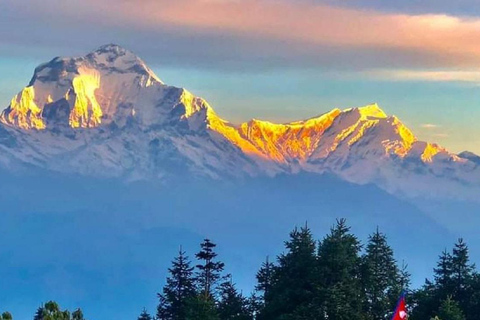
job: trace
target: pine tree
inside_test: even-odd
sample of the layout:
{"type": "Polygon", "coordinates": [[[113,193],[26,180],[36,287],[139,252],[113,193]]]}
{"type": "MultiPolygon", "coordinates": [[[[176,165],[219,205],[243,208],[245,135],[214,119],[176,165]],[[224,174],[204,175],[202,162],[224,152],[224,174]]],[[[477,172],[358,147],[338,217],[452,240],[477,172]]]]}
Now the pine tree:
{"type": "Polygon", "coordinates": [[[220,300],[218,304],[218,312],[220,320],[249,320],[253,319],[252,315],[249,312],[247,299],[240,294],[235,287],[232,281],[232,277],[230,275],[226,278],[228,279],[220,285],[220,300]]]}
{"type": "Polygon", "coordinates": [[[84,317],[83,313],[81,309],[79,309],[75,310],[72,314],[72,320],[85,320],[84,317]]]}
{"type": "Polygon", "coordinates": [[[0,316],[0,320],[11,320],[13,319],[12,315],[8,312],[3,312],[0,316]]]}
{"type": "Polygon", "coordinates": [[[260,320],[262,319],[260,315],[263,311],[264,305],[264,299],[258,296],[256,291],[254,291],[248,299],[247,303],[248,313],[252,318],[256,320],[260,320]]]}
{"type": "Polygon", "coordinates": [[[217,244],[212,243],[209,239],[205,239],[201,246],[201,251],[196,254],[196,258],[202,262],[196,266],[198,270],[196,279],[199,285],[200,292],[204,295],[206,299],[215,298],[214,290],[216,289],[216,285],[221,277],[221,273],[224,269],[224,263],[216,261],[217,254],[214,250],[217,244]]]}
{"type": "Polygon", "coordinates": [[[470,288],[471,294],[469,298],[468,308],[464,310],[464,315],[465,313],[467,320],[474,319],[478,319],[478,315],[480,315],[480,275],[476,272],[475,272],[472,277],[470,285],[470,288]]]}
{"type": "MultiPolygon", "coordinates": [[[[34,320],[71,320],[72,316],[68,310],[62,311],[57,303],[53,301],[49,301],[39,308],[37,310],[34,317],[34,320]]],[[[79,319],[83,319],[83,315],[80,309],[74,312],[76,318],[72,318],[75,320],[79,319]],[[81,316],[81,318],[77,317],[81,316]]]]}
{"type": "Polygon", "coordinates": [[[438,259],[437,265],[434,269],[434,282],[428,281],[428,279],[422,289],[418,290],[414,293],[415,308],[411,317],[414,320],[426,319],[433,314],[437,314],[441,304],[447,297],[453,295],[453,284],[452,277],[453,273],[452,268],[453,266],[452,255],[445,249],[441,254],[438,259]]]}
{"type": "Polygon", "coordinates": [[[144,308],[142,312],[138,318],[138,320],[153,320],[153,319],[150,314],[149,314],[145,308],[144,308]]]}
{"type": "Polygon", "coordinates": [[[435,284],[430,281],[426,278],[425,283],[421,289],[414,291],[410,298],[411,303],[415,306],[411,312],[409,316],[409,320],[419,320],[430,319],[431,315],[439,308],[435,306],[436,296],[436,289],[435,284]]]}
{"type": "Polygon", "coordinates": [[[442,302],[440,308],[439,307],[438,318],[441,320],[465,320],[465,317],[463,313],[460,308],[459,304],[455,301],[450,298],[452,297],[447,297],[447,299],[442,302]]]}
{"type": "Polygon", "coordinates": [[[429,319],[433,314],[437,314],[441,304],[445,299],[453,293],[452,270],[452,255],[445,249],[438,258],[437,264],[434,270],[434,282],[426,280],[424,286],[420,289],[414,292],[412,299],[415,307],[411,314],[410,320],[418,320],[429,319]]]}
{"type": "Polygon", "coordinates": [[[211,296],[206,296],[203,292],[191,298],[187,301],[186,314],[186,320],[220,320],[218,313],[216,309],[215,302],[211,296]]]}
{"type": "Polygon", "coordinates": [[[196,294],[195,284],[193,274],[194,269],[184,251],[180,248],[178,255],[172,263],[172,267],[168,269],[170,274],[170,275],[167,279],[167,283],[163,289],[162,294],[158,294],[159,300],[160,301],[157,310],[157,318],[161,320],[182,320],[186,318],[186,309],[187,301],[195,296],[196,294]]]}
{"type": "Polygon", "coordinates": [[[41,307],[39,307],[36,312],[34,316],[34,320],[43,320],[44,316],[44,310],[43,306],[41,307]]]}
{"type": "Polygon", "coordinates": [[[269,257],[267,255],[266,261],[262,265],[260,269],[256,274],[257,284],[255,289],[261,296],[255,296],[256,300],[251,302],[256,305],[256,313],[260,314],[265,306],[265,302],[269,300],[270,293],[274,282],[275,265],[269,261],[269,257]]]}
{"type": "MultiPolygon", "coordinates": [[[[480,289],[480,280],[475,273],[475,266],[469,262],[469,257],[468,248],[463,239],[459,239],[455,245],[452,254],[444,250],[440,256],[437,266],[434,270],[434,277],[435,281],[433,284],[427,281],[426,285],[415,293],[415,308],[410,319],[415,320],[425,319],[429,315],[438,313],[443,304],[453,302],[457,305],[467,320],[474,320],[478,318],[478,313],[480,310],[480,295],[476,293],[476,288],[480,289]],[[478,279],[478,288],[476,283],[478,279]]],[[[443,317],[439,316],[440,320],[443,317]]]]}
{"type": "Polygon", "coordinates": [[[434,277],[437,294],[439,300],[444,300],[449,295],[453,294],[453,278],[452,280],[453,272],[453,259],[450,253],[445,249],[439,257],[436,268],[434,268],[434,277]]]}
{"type": "Polygon", "coordinates": [[[343,320],[363,319],[364,315],[362,309],[364,298],[360,280],[360,272],[361,260],[359,253],[361,246],[359,241],[350,231],[345,219],[337,220],[337,224],[332,228],[330,233],[320,244],[318,257],[319,261],[319,272],[321,276],[321,295],[323,306],[323,311],[327,319],[343,320]]]}
{"type": "Polygon", "coordinates": [[[369,236],[369,240],[366,248],[366,252],[363,257],[362,270],[362,281],[366,296],[365,310],[369,319],[378,320],[385,319],[385,316],[394,309],[397,298],[403,289],[403,283],[408,281],[406,273],[402,275],[396,264],[393,253],[393,251],[387,242],[386,236],[377,230],[375,233],[369,236]]]}
{"type": "Polygon", "coordinates": [[[411,275],[409,271],[408,270],[408,264],[405,263],[405,261],[402,261],[402,263],[401,267],[399,271],[399,284],[402,289],[407,292],[410,290],[411,280],[411,275]]]}
{"type": "Polygon", "coordinates": [[[469,257],[469,251],[467,246],[463,239],[459,239],[455,245],[453,250],[452,259],[452,280],[454,288],[453,296],[464,308],[468,301],[470,293],[470,287],[471,281],[473,277],[473,272],[475,268],[474,264],[470,264],[469,257]]]}
{"type": "Polygon", "coordinates": [[[290,234],[290,239],[285,244],[287,252],[278,257],[278,266],[273,268],[273,275],[266,275],[270,268],[267,264],[260,272],[259,282],[260,287],[267,290],[265,297],[265,307],[259,318],[264,319],[294,319],[298,318],[297,313],[308,314],[309,319],[318,319],[318,311],[315,304],[317,293],[318,276],[317,271],[316,243],[313,239],[310,229],[306,226],[300,229],[295,228],[290,234]],[[271,281],[271,287],[265,286],[271,281]]]}

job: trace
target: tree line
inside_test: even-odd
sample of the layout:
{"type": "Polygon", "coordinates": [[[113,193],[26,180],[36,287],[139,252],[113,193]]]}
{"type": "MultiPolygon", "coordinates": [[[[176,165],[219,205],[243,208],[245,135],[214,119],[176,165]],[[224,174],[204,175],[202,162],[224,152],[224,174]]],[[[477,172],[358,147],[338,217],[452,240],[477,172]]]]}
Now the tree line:
{"type": "MultiPolygon", "coordinates": [[[[225,272],[225,265],[217,256],[215,243],[208,239],[203,240],[193,262],[182,248],[172,262],[165,285],[158,295],[158,308],[153,316],[144,309],[137,320],[340,320],[383,320],[391,318],[398,298],[402,291],[406,291],[410,320],[480,320],[480,275],[470,261],[467,244],[460,238],[451,251],[443,251],[439,257],[432,279],[427,279],[421,288],[410,290],[410,275],[405,264],[397,262],[385,234],[377,230],[370,235],[365,245],[352,233],[345,220],[341,218],[322,240],[316,242],[308,225],[292,230],[284,244],[286,250],[271,261],[268,257],[256,274],[257,283],[253,292],[248,297],[237,289],[232,276],[225,272]]],[[[72,313],[61,310],[55,302],[49,302],[37,310],[33,320],[85,320],[80,309],[72,313]]],[[[12,320],[10,313],[3,313],[0,320],[12,320]]]]}

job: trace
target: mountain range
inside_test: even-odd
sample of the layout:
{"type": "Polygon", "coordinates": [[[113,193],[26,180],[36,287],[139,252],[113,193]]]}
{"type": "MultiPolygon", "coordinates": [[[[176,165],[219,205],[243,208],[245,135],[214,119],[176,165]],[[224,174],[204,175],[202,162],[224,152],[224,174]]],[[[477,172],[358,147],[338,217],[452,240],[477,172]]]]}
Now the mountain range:
{"type": "Polygon", "coordinates": [[[449,247],[459,235],[471,244],[471,256],[478,261],[480,250],[477,227],[479,223],[480,157],[470,152],[453,153],[434,143],[419,141],[412,131],[395,116],[389,116],[376,104],[357,108],[335,109],[310,119],[280,124],[257,120],[236,124],[223,120],[205,100],[184,89],[165,85],[144,62],[132,52],[116,45],[106,45],[82,57],[58,57],[37,67],[30,82],[13,98],[0,117],[0,260],[7,262],[0,265],[0,301],[22,318],[32,317],[25,310],[33,310],[39,301],[60,297],[62,305],[87,306],[100,318],[133,318],[146,303],[153,307],[165,270],[180,244],[192,255],[201,239],[208,237],[218,242],[221,256],[243,292],[250,292],[256,271],[266,256],[278,253],[288,232],[296,225],[308,224],[316,234],[326,234],[336,218],[346,218],[353,231],[363,240],[377,227],[388,236],[399,262],[405,260],[415,277],[412,282],[418,287],[434,266],[430,264],[445,247],[449,247]]]}
{"type": "Polygon", "coordinates": [[[441,198],[476,200],[480,187],[480,157],[470,152],[455,154],[434,143],[419,141],[412,131],[395,116],[389,116],[376,104],[343,110],[337,109],[306,120],[280,124],[255,119],[237,126],[219,117],[206,101],[184,89],[165,85],[143,61],[132,52],[117,45],[109,44],[81,57],[58,57],[37,67],[28,85],[15,96],[0,117],[0,167],[15,172],[41,170],[92,177],[119,178],[125,181],[155,180],[164,183],[182,178],[226,180],[254,177],[273,177],[280,174],[294,175],[303,172],[335,175],[346,181],[358,184],[374,184],[392,194],[403,197],[436,199],[441,198]]]}

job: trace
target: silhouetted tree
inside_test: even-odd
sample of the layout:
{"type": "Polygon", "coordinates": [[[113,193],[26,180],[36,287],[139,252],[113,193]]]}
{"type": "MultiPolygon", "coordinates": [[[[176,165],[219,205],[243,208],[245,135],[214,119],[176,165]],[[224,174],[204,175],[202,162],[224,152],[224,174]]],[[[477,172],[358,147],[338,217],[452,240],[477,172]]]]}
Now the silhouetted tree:
{"type": "Polygon", "coordinates": [[[34,320],[71,320],[71,315],[69,311],[67,310],[62,311],[57,303],[53,301],[48,301],[50,302],[45,303],[42,307],[38,308],[34,317],[34,320]]]}
{"type": "Polygon", "coordinates": [[[394,258],[393,251],[387,242],[386,236],[378,230],[370,236],[366,248],[366,252],[362,259],[362,281],[366,296],[365,311],[368,318],[374,320],[378,320],[385,319],[386,315],[392,312],[394,308],[399,295],[403,289],[404,282],[408,281],[406,273],[402,276],[394,258]]]}
{"type": "Polygon", "coordinates": [[[439,309],[437,317],[441,320],[465,320],[465,317],[463,313],[460,308],[459,304],[455,301],[450,298],[452,297],[447,297],[447,299],[442,302],[439,309]]]}
{"type": "Polygon", "coordinates": [[[215,297],[214,291],[224,269],[224,263],[216,260],[217,254],[214,250],[216,245],[208,239],[205,239],[201,246],[201,251],[196,254],[196,258],[202,262],[196,266],[198,270],[196,278],[199,286],[199,291],[204,295],[206,299],[213,298],[215,297]]]}
{"type": "Polygon", "coordinates": [[[11,320],[13,319],[12,315],[8,312],[3,312],[0,316],[0,320],[11,320]]]}
{"type": "Polygon", "coordinates": [[[360,319],[364,318],[362,311],[363,301],[365,299],[361,284],[361,271],[360,273],[361,260],[359,253],[361,246],[359,240],[350,231],[345,219],[340,219],[337,223],[331,230],[330,234],[326,236],[319,246],[319,273],[321,277],[321,294],[319,295],[323,300],[323,312],[327,319],[343,320],[360,319]]]}
{"type": "Polygon", "coordinates": [[[468,310],[471,300],[472,290],[472,281],[474,277],[474,272],[475,266],[469,262],[469,249],[465,242],[460,238],[453,248],[451,273],[451,279],[453,290],[450,294],[454,300],[458,302],[460,306],[463,310],[468,310]]]}
{"type": "Polygon", "coordinates": [[[221,284],[219,289],[220,293],[220,300],[218,304],[218,315],[221,320],[249,320],[253,319],[253,315],[249,311],[248,302],[246,298],[242,294],[238,292],[233,283],[230,274],[226,281],[221,284]]]}
{"type": "Polygon", "coordinates": [[[186,314],[186,320],[220,320],[218,313],[216,309],[215,302],[210,296],[206,296],[202,293],[195,296],[189,299],[187,303],[186,314]]]}
{"type": "MultiPolygon", "coordinates": [[[[274,280],[275,265],[269,261],[269,257],[267,256],[266,261],[262,265],[260,269],[256,274],[257,284],[255,290],[260,294],[259,296],[255,295],[251,298],[255,298],[250,302],[253,304],[256,314],[261,314],[263,309],[265,306],[265,301],[268,301],[272,286],[273,286],[274,280]]],[[[261,316],[258,317],[261,318],[261,316]]]]}
{"type": "Polygon", "coordinates": [[[138,318],[138,320],[153,320],[153,319],[150,314],[149,314],[145,308],[144,308],[142,312],[138,318]]]}
{"type": "Polygon", "coordinates": [[[172,267],[168,269],[170,274],[162,293],[158,294],[159,300],[159,304],[157,310],[157,318],[161,320],[182,320],[186,318],[186,308],[188,300],[193,298],[196,294],[195,283],[193,274],[194,270],[185,252],[180,248],[178,255],[172,263],[172,267]]]}
{"type": "Polygon", "coordinates": [[[79,309],[75,310],[72,314],[72,320],[85,320],[84,317],[83,313],[81,309],[79,309]]]}
{"type": "Polygon", "coordinates": [[[315,304],[318,290],[318,273],[316,251],[316,243],[309,228],[306,226],[300,229],[295,228],[290,234],[289,240],[285,242],[286,252],[278,257],[278,266],[272,267],[267,263],[259,273],[259,287],[267,291],[265,295],[265,306],[260,315],[260,319],[289,319],[294,317],[298,317],[298,314],[307,314],[312,320],[317,319],[318,309],[315,304]],[[273,274],[268,274],[273,271],[273,274]]]}

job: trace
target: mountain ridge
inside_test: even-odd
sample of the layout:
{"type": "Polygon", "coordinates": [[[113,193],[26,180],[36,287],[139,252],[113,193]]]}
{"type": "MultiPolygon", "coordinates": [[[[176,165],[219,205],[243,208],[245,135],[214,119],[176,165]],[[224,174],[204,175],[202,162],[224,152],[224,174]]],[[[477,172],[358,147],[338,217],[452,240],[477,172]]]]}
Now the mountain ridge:
{"type": "Polygon", "coordinates": [[[280,124],[254,119],[236,126],[218,116],[208,102],[184,89],[165,85],[143,61],[130,51],[110,43],[82,57],[56,58],[36,68],[29,85],[13,98],[10,104],[0,115],[0,164],[7,168],[35,167],[66,173],[124,178],[129,181],[147,179],[168,180],[182,174],[216,179],[273,176],[281,173],[294,174],[299,172],[332,173],[347,181],[362,184],[373,183],[393,194],[409,197],[436,197],[449,196],[475,198],[474,193],[480,190],[480,170],[474,158],[465,154],[457,155],[434,143],[419,141],[412,131],[395,116],[389,116],[376,104],[358,108],[336,109],[309,119],[280,124]]]}

